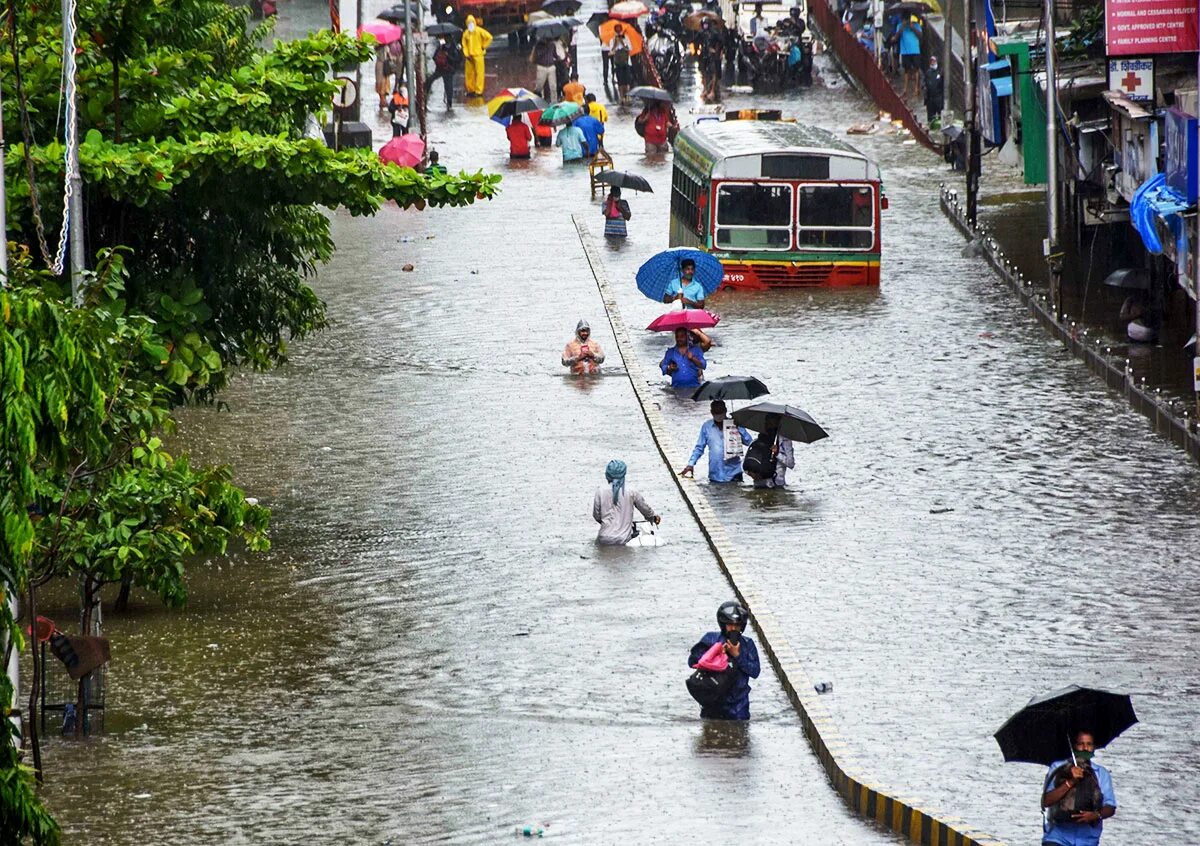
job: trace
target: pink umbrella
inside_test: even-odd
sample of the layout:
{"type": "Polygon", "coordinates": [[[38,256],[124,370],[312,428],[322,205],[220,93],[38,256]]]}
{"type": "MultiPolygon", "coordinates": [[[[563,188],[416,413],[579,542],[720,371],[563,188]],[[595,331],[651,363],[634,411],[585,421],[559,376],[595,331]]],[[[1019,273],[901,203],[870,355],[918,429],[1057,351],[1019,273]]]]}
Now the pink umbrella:
{"type": "Polygon", "coordinates": [[[379,156],[382,161],[404,167],[414,167],[422,161],[426,143],[416,134],[408,134],[392,138],[380,149],[379,156]]]}
{"type": "Polygon", "coordinates": [[[610,8],[608,13],[610,18],[625,20],[633,20],[643,15],[648,14],[648,9],[646,5],[638,0],[622,0],[615,4],[610,8]]]}
{"type": "Polygon", "coordinates": [[[402,38],[404,33],[403,27],[381,20],[376,20],[363,25],[359,29],[357,34],[361,37],[365,32],[373,35],[378,43],[386,45],[402,38]]]}
{"type": "Polygon", "coordinates": [[[686,310],[668,312],[655,319],[646,329],[650,331],[674,331],[679,328],[690,329],[704,329],[716,326],[719,322],[719,317],[706,310],[698,309],[684,309],[686,310]]]}

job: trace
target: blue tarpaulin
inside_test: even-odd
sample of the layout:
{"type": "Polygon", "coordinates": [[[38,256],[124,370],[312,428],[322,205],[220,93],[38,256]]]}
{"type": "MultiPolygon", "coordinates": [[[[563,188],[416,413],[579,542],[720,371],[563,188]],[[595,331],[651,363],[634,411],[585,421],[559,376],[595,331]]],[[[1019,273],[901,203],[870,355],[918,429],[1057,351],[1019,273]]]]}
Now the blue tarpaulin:
{"type": "Polygon", "coordinates": [[[1154,254],[1162,254],[1164,250],[1157,228],[1156,218],[1162,218],[1168,225],[1182,254],[1186,254],[1186,233],[1183,218],[1178,214],[1191,206],[1183,195],[1166,185],[1164,175],[1160,173],[1150,178],[1137,189],[1130,203],[1131,222],[1141,237],[1147,249],[1154,254]]]}

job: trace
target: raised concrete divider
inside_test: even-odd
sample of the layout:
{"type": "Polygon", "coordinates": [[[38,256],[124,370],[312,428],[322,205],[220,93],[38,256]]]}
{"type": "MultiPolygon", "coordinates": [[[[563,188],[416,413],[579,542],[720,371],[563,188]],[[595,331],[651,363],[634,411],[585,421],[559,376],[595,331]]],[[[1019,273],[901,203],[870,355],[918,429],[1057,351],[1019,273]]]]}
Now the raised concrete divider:
{"type": "Polygon", "coordinates": [[[1002,841],[966,826],[962,821],[921,807],[919,801],[879,786],[865,770],[841,734],[777,621],[766,599],[731,544],[723,526],[696,485],[680,478],[674,471],[674,460],[683,454],[677,448],[662,417],[655,394],[632,350],[630,337],[587,226],[577,214],[572,218],[601,296],[618,349],[652,437],[683,498],[738,598],[750,611],[762,645],[782,685],[799,714],[808,739],[834,787],[854,811],[927,846],[1003,846],[1002,841]]]}

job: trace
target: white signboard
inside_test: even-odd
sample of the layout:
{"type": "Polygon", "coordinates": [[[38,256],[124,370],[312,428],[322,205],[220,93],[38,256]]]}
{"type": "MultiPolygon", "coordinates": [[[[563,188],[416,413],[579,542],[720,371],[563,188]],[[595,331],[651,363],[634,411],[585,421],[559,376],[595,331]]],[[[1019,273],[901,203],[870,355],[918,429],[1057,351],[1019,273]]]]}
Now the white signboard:
{"type": "Polygon", "coordinates": [[[723,432],[725,442],[724,455],[726,461],[736,458],[740,458],[743,452],[743,446],[740,433],[738,427],[730,418],[725,418],[723,432]]]}
{"type": "Polygon", "coordinates": [[[1127,59],[1109,59],[1108,84],[1109,90],[1120,92],[1131,101],[1154,101],[1154,60],[1150,58],[1129,58],[1127,59]]]}

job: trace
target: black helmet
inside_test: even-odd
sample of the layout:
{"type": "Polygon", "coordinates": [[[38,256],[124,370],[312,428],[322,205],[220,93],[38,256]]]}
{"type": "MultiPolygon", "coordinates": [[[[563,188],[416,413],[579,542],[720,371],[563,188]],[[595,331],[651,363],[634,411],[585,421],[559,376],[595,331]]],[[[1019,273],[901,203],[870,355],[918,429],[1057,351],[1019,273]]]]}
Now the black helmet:
{"type": "Polygon", "coordinates": [[[729,601],[722,604],[717,611],[718,630],[723,632],[730,623],[738,625],[740,631],[745,632],[749,617],[747,610],[738,601],[729,601]]]}

